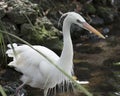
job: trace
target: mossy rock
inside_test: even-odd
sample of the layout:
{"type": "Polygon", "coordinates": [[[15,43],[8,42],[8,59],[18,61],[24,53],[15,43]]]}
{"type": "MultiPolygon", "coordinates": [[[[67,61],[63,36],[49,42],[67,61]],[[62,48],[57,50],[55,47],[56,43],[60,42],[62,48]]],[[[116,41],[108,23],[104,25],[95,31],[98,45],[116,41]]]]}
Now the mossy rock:
{"type": "Polygon", "coordinates": [[[45,46],[53,50],[56,50],[57,54],[58,52],[59,54],[62,49],[62,43],[58,36],[56,35],[54,30],[53,29],[55,28],[48,30],[44,27],[46,26],[41,27],[35,26],[30,26],[32,25],[25,23],[27,24],[23,24],[21,27],[21,34],[19,34],[20,37],[32,44],[44,45],[45,46]]]}
{"type": "Polygon", "coordinates": [[[7,15],[14,23],[18,24],[22,24],[28,22],[30,20],[33,24],[35,22],[37,17],[38,17],[38,13],[36,9],[37,9],[37,5],[35,4],[30,3],[30,1],[26,0],[25,1],[21,0],[18,1],[20,2],[13,0],[12,0],[8,2],[8,4],[9,8],[8,6],[9,12],[8,10],[7,15]]]}
{"type": "Polygon", "coordinates": [[[47,38],[50,38],[51,34],[50,35],[48,30],[46,30],[43,26],[43,28],[35,26],[30,25],[32,24],[24,23],[26,24],[22,24],[21,27],[21,33],[19,35],[20,37],[29,42],[33,44],[39,44],[43,42],[45,42],[46,37],[47,38]]]}
{"type": "Polygon", "coordinates": [[[103,17],[105,16],[103,15],[108,15],[111,10],[111,9],[107,7],[103,7],[102,6],[98,7],[97,13],[99,13],[97,14],[103,17]]]}
{"type": "Polygon", "coordinates": [[[95,14],[96,10],[94,6],[91,4],[87,4],[84,9],[85,9],[86,12],[90,14],[95,14]]]}
{"type": "Polygon", "coordinates": [[[97,13],[98,15],[104,19],[105,23],[110,23],[114,21],[114,17],[115,13],[111,8],[105,7],[100,6],[99,8],[98,6],[97,13]]]}

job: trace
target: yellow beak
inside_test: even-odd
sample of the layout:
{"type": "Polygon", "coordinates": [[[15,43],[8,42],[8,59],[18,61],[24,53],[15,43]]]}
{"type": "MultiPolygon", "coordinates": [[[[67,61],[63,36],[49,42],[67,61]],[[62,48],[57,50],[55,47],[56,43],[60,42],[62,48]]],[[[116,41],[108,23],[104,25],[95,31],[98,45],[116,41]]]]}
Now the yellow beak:
{"type": "Polygon", "coordinates": [[[83,28],[84,28],[91,32],[104,39],[106,38],[98,31],[93,27],[86,22],[83,23],[83,28]]]}

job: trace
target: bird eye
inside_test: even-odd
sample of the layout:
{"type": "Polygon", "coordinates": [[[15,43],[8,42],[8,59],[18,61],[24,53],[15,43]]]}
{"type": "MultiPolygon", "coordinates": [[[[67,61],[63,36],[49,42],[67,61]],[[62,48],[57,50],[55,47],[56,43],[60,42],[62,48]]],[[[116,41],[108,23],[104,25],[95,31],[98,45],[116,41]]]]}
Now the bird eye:
{"type": "Polygon", "coordinates": [[[76,21],[79,23],[83,23],[81,21],[77,19],[76,21]]]}

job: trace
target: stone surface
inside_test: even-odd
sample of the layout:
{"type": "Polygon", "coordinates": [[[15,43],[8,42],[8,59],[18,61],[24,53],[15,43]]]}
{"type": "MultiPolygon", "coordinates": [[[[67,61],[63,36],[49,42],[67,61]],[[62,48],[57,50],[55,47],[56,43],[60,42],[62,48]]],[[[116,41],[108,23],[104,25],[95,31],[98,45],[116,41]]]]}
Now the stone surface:
{"type": "Polygon", "coordinates": [[[5,12],[3,8],[0,8],[0,19],[5,16],[5,12]]]}
{"type": "Polygon", "coordinates": [[[95,14],[96,10],[94,6],[91,4],[86,4],[86,6],[84,6],[84,8],[85,12],[91,14],[95,14]]]}
{"type": "Polygon", "coordinates": [[[38,15],[38,13],[36,9],[37,9],[37,5],[35,4],[33,4],[29,2],[26,1],[28,0],[24,1],[20,0],[14,1],[16,0],[11,0],[11,2],[8,2],[8,7],[9,5],[7,15],[14,23],[18,24],[22,24],[28,22],[30,20],[33,24],[35,22],[38,15]]]}
{"type": "Polygon", "coordinates": [[[98,7],[97,14],[104,19],[105,23],[110,23],[114,21],[115,11],[114,12],[111,8],[105,7],[98,7]]]}
{"type": "Polygon", "coordinates": [[[101,18],[97,16],[92,16],[91,19],[92,19],[90,23],[90,24],[95,25],[103,25],[104,24],[104,20],[101,18]]]}
{"type": "Polygon", "coordinates": [[[7,5],[5,2],[1,1],[0,2],[0,19],[5,16],[6,12],[5,7],[6,9],[7,5]]]}

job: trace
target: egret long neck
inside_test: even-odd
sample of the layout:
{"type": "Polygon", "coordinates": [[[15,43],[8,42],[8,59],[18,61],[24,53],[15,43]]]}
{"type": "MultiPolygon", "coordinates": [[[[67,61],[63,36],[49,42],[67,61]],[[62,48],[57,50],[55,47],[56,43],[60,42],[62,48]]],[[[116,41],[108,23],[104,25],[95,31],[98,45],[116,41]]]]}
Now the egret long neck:
{"type": "Polygon", "coordinates": [[[73,55],[73,47],[70,34],[70,30],[71,24],[67,18],[66,18],[63,23],[63,49],[60,57],[60,61],[63,65],[65,67],[66,65],[66,67],[70,66],[71,67],[70,65],[72,65],[73,55]]]}

